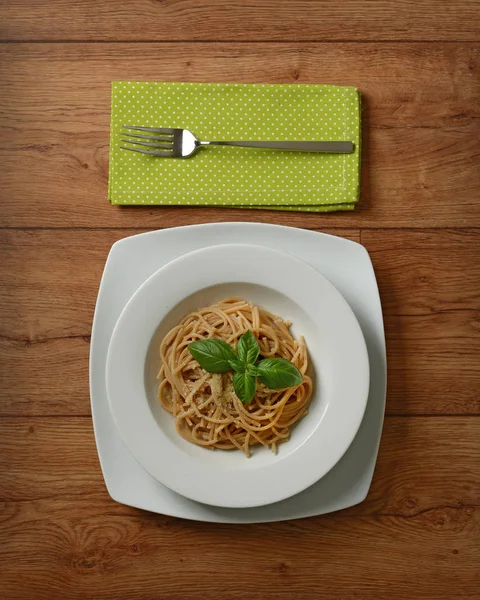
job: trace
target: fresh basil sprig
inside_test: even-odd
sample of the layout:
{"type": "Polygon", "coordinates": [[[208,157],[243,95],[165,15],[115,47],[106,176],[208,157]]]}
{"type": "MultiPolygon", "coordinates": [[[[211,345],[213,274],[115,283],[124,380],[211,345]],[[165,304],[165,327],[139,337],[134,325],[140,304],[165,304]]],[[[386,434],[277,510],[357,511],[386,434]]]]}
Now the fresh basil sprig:
{"type": "Polygon", "coordinates": [[[241,400],[243,404],[248,404],[253,398],[256,392],[257,384],[256,376],[247,371],[240,372],[238,371],[233,374],[233,384],[236,395],[241,400]]]}
{"type": "Polygon", "coordinates": [[[245,367],[250,364],[255,364],[256,361],[260,353],[260,348],[257,341],[254,336],[251,330],[248,330],[240,339],[237,346],[237,354],[239,360],[245,367]]]}
{"type": "Polygon", "coordinates": [[[190,343],[188,347],[192,355],[202,368],[211,373],[224,373],[234,370],[233,385],[236,394],[243,404],[248,404],[255,396],[257,385],[257,377],[268,387],[272,389],[282,389],[302,384],[303,377],[299,370],[289,361],[284,358],[268,358],[256,362],[260,354],[260,347],[252,332],[248,330],[239,340],[236,354],[231,346],[224,341],[219,339],[211,338],[190,343]]]}
{"type": "Polygon", "coordinates": [[[268,387],[272,389],[280,389],[290,387],[301,384],[303,380],[301,373],[291,362],[284,358],[268,358],[259,362],[256,368],[259,379],[268,387]]]}
{"type": "Polygon", "coordinates": [[[231,362],[236,363],[237,357],[232,347],[224,341],[219,339],[206,339],[190,343],[188,347],[191,354],[208,373],[225,373],[232,370],[231,362]]]}

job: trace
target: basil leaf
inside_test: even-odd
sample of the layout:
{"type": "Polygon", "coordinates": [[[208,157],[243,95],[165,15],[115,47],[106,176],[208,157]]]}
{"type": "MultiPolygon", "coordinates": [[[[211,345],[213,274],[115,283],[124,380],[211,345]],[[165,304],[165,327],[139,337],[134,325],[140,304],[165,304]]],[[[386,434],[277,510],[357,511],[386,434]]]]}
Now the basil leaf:
{"type": "Polygon", "coordinates": [[[261,381],[268,387],[272,389],[282,389],[298,385],[302,383],[303,377],[299,370],[289,361],[283,358],[268,358],[261,361],[256,365],[257,369],[257,373],[261,381]]]}
{"type": "Polygon", "coordinates": [[[256,376],[250,374],[246,372],[235,372],[233,376],[233,384],[235,392],[237,396],[241,401],[244,405],[249,403],[254,397],[256,392],[257,382],[256,376]]]}
{"type": "Polygon", "coordinates": [[[237,372],[245,372],[246,368],[244,364],[240,361],[236,359],[232,360],[229,360],[229,363],[232,369],[237,372]]]}
{"type": "Polygon", "coordinates": [[[245,365],[255,363],[260,353],[260,348],[257,341],[254,336],[251,330],[249,330],[244,334],[243,334],[238,343],[237,348],[238,359],[245,365]]]}
{"type": "Polygon", "coordinates": [[[188,349],[192,355],[197,361],[203,369],[210,373],[225,373],[232,370],[231,361],[236,361],[236,356],[232,347],[224,341],[219,339],[206,339],[193,342],[188,345],[188,349]]]}
{"type": "Polygon", "coordinates": [[[244,370],[251,375],[257,376],[259,373],[256,365],[254,364],[249,364],[242,370],[244,370]]]}

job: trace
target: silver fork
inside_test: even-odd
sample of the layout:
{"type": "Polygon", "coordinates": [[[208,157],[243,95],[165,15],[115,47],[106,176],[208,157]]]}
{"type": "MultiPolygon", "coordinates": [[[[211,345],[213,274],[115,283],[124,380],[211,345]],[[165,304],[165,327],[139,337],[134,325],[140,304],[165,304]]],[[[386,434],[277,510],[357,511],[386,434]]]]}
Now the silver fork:
{"type": "Polygon", "coordinates": [[[204,146],[229,146],[268,149],[308,152],[333,153],[353,153],[355,148],[354,143],[350,141],[214,141],[200,141],[188,129],[129,126],[125,125],[122,129],[129,130],[121,133],[131,139],[121,139],[122,143],[132,146],[121,146],[122,149],[129,150],[152,156],[180,158],[186,158],[192,155],[204,146]],[[139,131],[144,133],[131,133],[129,131],[139,131]]]}

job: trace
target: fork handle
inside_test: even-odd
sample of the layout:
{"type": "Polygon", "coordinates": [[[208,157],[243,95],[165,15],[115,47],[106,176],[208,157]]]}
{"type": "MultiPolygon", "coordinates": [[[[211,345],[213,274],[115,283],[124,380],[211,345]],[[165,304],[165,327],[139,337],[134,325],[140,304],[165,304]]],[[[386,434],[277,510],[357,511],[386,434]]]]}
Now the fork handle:
{"type": "Polygon", "coordinates": [[[287,141],[282,142],[280,141],[214,141],[210,142],[201,142],[202,145],[230,146],[256,148],[271,149],[293,151],[311,152],[332,153],[352,153],[355,149],[354,143],[350,141],[309,141],[305,142],[287,141]]]}

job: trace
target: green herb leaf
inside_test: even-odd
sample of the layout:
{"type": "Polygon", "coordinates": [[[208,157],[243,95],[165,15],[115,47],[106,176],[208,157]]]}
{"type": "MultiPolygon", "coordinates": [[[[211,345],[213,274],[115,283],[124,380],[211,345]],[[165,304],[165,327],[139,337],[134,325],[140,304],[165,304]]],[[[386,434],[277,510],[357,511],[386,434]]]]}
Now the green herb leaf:
{"type": "Polygon", "coordinates": [[[237,396],[244,405],[249,403],[253,398],[255,394],[257,385],[257,380],[255,375],[252,375],[247,372],[235,372],[233,376],[233,384],[235,392],[237,396]]]}
{"type": "Polygon", "coordinates": [[[303,377],[299,370],[289,361],[283,358],[268,358],[259,362],[256,366],[258,375],[261,381],[268,387],[272,389],[282,389],[298,385],[302,383],[303,377]]]}
{"type": "Polygon", "coordinates": [[[260,348],[257,341],[254,336],[251,330],[249,330],[244,334],[243,334],[238,343],[237,349],[238,359],[245,365],[254,364],[258,357],[260,353],[260,348]]]}
{"type": "Polygon", "coordinates": [[[246,370],[246,366],[240,361],[236,359],[232,360],[229,360],[229,363],[232,369],[237,372],[245,372],[246,370]]]}
{"type": "Polygon", "coordinates": [[[245,371],[251,375],[257,376],[258,375],[259,375],[257,367],[255,364],[248,364],[244,369],[245,371]]]}
{"type": "Polygon", "coordinates": [[[231,361],[237,361],[236,355],[232,347],[224,341],[219,339],[206,339],[193,342],[188,345],[189,350],[192,355],[197,361],[203,369],[210,373],[225,373],[232,370],[231,361]]]}

